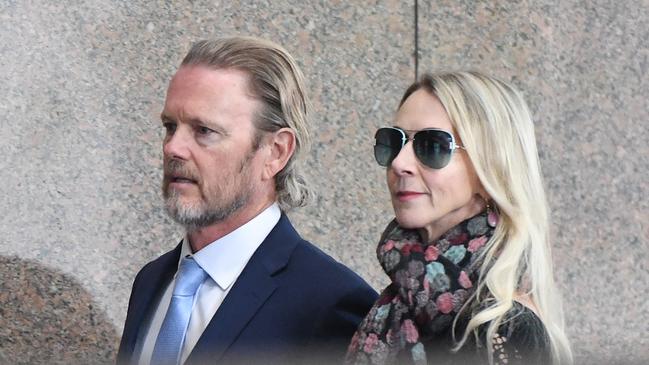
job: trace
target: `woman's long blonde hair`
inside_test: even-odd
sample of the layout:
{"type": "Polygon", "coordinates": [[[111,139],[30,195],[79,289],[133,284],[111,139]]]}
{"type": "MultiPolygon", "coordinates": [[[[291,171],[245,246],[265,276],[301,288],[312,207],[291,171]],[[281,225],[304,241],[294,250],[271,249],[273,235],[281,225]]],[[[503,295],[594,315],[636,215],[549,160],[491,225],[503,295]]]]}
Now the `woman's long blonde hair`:
{"type": "Polygon", "coordinates": [[[514,300],[522,296],[530,299],[535,304],[537,314],[545,327],[551,347],[553,364],[572,364],[572,355],[569,343],[564,331],[564,321],[560,296],[554,282],[548,233],[549,228],[548,207],[543,185],[531,114],[520,93],[507,83],[481,73],[472,71],[427,74],[409,88],[402,99],[401,104],[416,90],[423,89],[436,96],[442,103],[468,155],[483,186],[489,195],[499,214],[499,220],[493,236],[487,245],[475,294],[464,306],[474,311],[461,339],[457,344],[456,351],[464,344],[470,333],[477,334],[478,327],[487,323],[486,340],[490,364],[493,360],[492,339],[512,308],[514,300]]]}

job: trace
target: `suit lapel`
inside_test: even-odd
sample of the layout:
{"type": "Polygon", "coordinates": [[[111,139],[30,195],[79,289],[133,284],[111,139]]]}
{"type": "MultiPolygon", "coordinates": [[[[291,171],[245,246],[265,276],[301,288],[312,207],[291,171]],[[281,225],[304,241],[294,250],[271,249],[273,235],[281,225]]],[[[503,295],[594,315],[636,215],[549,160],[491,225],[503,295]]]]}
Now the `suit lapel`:
{"type": "Polygon", "coordinates": [[[257,265],[246,267],[246,273],[241,275],[234,287],[228,294],[201,336],[187,361],[188,364],[195,363],[204,363],[206,359],[219,359],[267,299],[275,290],[277,286],[275,282],[263,268],[257,265]]]}
{"type": "Polygon", "coordinates": [[[151,315],[151,306],[156,303],[154,299],[159,297],[161,291],[172,278],[177,270],[178,263],[182,242],[174,250],[167,253],[144,267],[136,281],[135,285],[132,292],[132,296],[123,336],[119,357],[124,359],[128,363],[135,363],[139,354],[135,354],[137,341],[141,336],[141,331],[147,329],[142,327],[146,323],[143,321],[151,315]]]}
{"type": "Polygon", "coordinates": [[[283,213],[278,223],[253,255],[230,291],[198,341],[186,363],[190,364],[194,363],[213,362],[219,360],[267,300],[278,287],[273,275],[286,266],[293,250],[301,238],[294,229],[286,216],[283,213]]]}

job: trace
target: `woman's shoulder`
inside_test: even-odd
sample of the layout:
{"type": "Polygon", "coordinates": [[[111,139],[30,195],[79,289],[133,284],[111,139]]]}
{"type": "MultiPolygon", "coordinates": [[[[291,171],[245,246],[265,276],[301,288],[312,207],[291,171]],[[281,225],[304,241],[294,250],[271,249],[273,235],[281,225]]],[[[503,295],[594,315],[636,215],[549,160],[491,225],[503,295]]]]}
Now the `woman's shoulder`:
{"type": "Polygon", "coordinates": [[[493,350],[494,364],[545,364],[550,362],[551,356],[551,351],[547,333],[543,323],[533,309],[516,301],[499,326],[495,334],[492,342],[493,350]]]}
{"type": "Polygon", "coordinates": [[[455,341],[461,337],[471,317],[465,316],[458,318],[457,326],[449,326],[448,331],[432,337],[426,343],[426,351],[431,362],[442,364],[488,364],[487,354],[492,353],[493,364],[522,365],[551,364],[551,350],[545,326],[534,310],[527,306],[515,301],[497,328],[491,342],[487,341],[487,331],[491,322],[484,323],[478,327],[475,336],[469,335],[465,344],[456,352],[448,350],[456,344],[455,341]],[[486,347],[490,343],[492,352],[487,351],[486,347]]]}

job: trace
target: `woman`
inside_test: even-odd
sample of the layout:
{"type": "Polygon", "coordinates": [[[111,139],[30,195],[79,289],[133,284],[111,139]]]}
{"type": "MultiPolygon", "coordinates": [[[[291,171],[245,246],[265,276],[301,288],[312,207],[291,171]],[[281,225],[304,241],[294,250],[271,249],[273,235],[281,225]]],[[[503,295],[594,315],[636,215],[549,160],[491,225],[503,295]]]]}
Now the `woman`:
{"type": "Polygon", "coordinates": [[[427,75],[406,90],[399,107],[394,127],[381,128],[376,132],[375,155],[378,164],[387,168],[387,181],[396,218],[385,230],[377,248],[378,259],[392,282],[383,292],[353,337],[346,360],[350,364],[371,364],[414,363],[455,364],[572,363],[572,356],[564,330],[560,299],[552,277],[550,248],[548,242],[548,215],[530,111],[518,92],[506,83],[476,72],[458,72],[427,75]]]}

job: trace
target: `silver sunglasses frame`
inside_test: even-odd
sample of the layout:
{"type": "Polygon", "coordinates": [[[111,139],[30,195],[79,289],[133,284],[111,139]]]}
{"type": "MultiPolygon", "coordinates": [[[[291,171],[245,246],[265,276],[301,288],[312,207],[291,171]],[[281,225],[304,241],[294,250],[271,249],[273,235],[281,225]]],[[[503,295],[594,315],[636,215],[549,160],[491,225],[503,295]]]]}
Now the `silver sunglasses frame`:
{"type": "MultiPolygon", "coordinates": [[[[445,130],[437,128],[426,128],[418,130],[408,130],[392,126],[394,127],[382,127],[376,130],[385,129],[391,129],[396,130],[400,132],[402,137],[402,144],[397,155],[397,156],[409,141],[413,141],[414,142],[416,133],[423,131],[436,131],[440,132],[445,133],[451,137],[450,146],[449,144],[450,154],[449,161],[456,149],[466,150],[465,147],[456,143],[455,138],[453,134],[445,130]],[[408,134],[413,135],[409,138],[408,134]]],[[[416,156],[418,161],[423,165],[427,167],[432,169],[436,169],[425,164],[416,156]]],[[[376,147],[376,137],[375,139],[374,147],[376,147]]],[[[446,167],[446,165],[439,169],[446,167]]]]}

